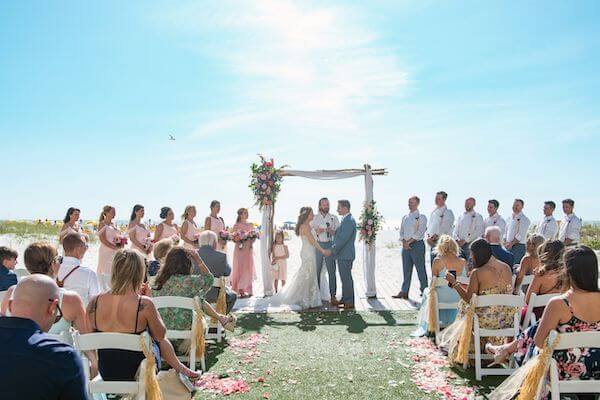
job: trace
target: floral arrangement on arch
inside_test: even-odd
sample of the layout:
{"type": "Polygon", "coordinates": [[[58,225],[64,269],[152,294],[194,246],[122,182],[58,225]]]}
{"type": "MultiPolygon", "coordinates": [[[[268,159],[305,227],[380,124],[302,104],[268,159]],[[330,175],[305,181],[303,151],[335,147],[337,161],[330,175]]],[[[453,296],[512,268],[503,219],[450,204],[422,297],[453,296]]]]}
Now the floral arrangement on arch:
{"type": "Polygon", "coordinates": [[[374,244],[375,242],[378,231],[382,229],[383,216],[381,215],[377,209],[375,201],[369,201],[364,203],[362,212],[359,221],[360,240],[364,241],[368,245],[374,244]]]}
{"type": "Polygon", "coordinates": [[[281,172],[286,166],[282,166],[276,169],[273,159],[268,160],[260,154],[260,163],[253,163],[251,166],[252,178],[249,187],[252,191],[255,197],[255,203],[262,211],[262,207],[266,205],[273,205],[281,188],[282,177],[281,172]]]}

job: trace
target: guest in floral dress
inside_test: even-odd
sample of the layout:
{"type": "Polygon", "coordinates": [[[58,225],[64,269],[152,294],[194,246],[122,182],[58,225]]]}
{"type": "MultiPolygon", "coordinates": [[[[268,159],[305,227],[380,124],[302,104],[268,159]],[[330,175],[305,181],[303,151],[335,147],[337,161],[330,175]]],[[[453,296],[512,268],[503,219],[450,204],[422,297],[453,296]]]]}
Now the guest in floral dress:
{"type": "MultiPolygon", "coordinates": [[[[490,244],[483,239],[478,239],[471,243],[470,249],[473,266],[468,286],[465,288],[458,282],[453,274],[447,273],[446,278],[461,298],[458,314],[455,322],[443,331],[441,341],[444,347],[448,347],[452,361],[458,348],[458,340],[462,332],[454,328],[460,325],[469,308],[471,299],[474,294],[479,295],[512,294],[512,271],[509,266],[493,257],[490,244]]],[[[491,306],[487,307],[479,307],[475,309],[481,329],[504,329],[514,326],[514,314],[517,310],[512,307],[500,306],[491,306]]],[[[485,346],[486,342],[501,343],[504,339],[500,337],[494,338],[489,337],[481,339],[481,346],[485,346]]]]}
{"type": "MultiPolygon", "coordinates": [[[[225,326],[231,323],[234,318],[218,314],[210,304],[204,301],[204,297],[213,284],[214,278],[199,257],[197,252],[178,247],[174,247],[169,251],[156,279],[152,292],[152,297],[165,296],[178,296],[191,298],[198,297],[201,305],[207,315],[217,319],[225,326]],[[192,275],[193,263],[199,267],[200,275],[192,275]]],[[[181,330],[191,330],[191,319],[192,315],[190,310],[174,308],[159,309],[160,314],[168,329],[181,330]]]]}
{"type": "MultiPolygon", "coordinates": [[[[253,282],[255,275],[255,269],[253,255],[253,244],[256,239],[251,239],[235,244],[233,263],[233,270],[231,278],[232,288],[235,292],[239,294],[240,298],[250,297],[253,293],[253,282]]],[[[234,234],[238,232],[245,235],[254,230],[254,226],[247,222],[248,218],[248,209],[242,208],[237,211],[238,216],[236,223],[233,228],[234,234]]]]}

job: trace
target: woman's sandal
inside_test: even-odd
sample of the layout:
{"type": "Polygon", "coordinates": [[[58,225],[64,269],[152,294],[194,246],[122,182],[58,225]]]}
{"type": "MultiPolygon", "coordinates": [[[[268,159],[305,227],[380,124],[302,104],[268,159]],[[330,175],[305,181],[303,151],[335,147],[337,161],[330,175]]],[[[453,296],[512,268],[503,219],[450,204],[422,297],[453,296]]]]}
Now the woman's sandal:
{"type": "Polygon", "coordinates": [[[225,330],[232,332],[234,332],[234,330],[236,325],[237,319],[234,315],[227,315],[226,318],[228,322],[227,321],[224,325],[221,321],[219,321],[225,330]]]}
{"type": "Polygon", "coordinates": [[[508,350],[510,346],[506,345],[495,346],[490,343],[486,343],[485,347],[485,351],[489,354],[493,355],[493,362],[487,366],[489,368],[496,365],[501,366],[505,365],[509,358],[510,354],[508,350]]]}

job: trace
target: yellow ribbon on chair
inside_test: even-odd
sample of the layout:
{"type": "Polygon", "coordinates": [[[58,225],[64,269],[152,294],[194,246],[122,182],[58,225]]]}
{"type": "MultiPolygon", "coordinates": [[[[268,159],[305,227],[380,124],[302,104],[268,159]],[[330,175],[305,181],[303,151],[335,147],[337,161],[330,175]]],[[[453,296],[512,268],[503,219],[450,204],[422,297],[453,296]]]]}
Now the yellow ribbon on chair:
{"type": "Polygon", "coordinates": [[[192,338],[196,343],[196,356],[200,358],[204,356],[205,348],[205,323],[204,314],[198,297],[196,296],[194,299],[194,307],[196,315],[196,322],[194,330],[192,333],[192,338]]]}
{"type": "Polygon", "coordinates": [[[221,276],[220,281],[220,287],[216,305],[216,309],[217,313],[224,315],[225,315],[227,311],[226,296],[226,285],[225,278],[221,276]]]}
{"type": "Polygon", "coordinates": [[[141,348],[145,357],[146,364],[145,365],[145,370],[139,372],[145,374],[145,386],[146,398],[149,400],[162,400],[162,395],[159,384],[157,379],[156,370],[156,362],[155,358],[153,354],[148,347],[145,339],[146,335],[140,335],[141,348]]]}
{"type": "Polygon", "coordinates": [[[528,362],[527,370],[525,378],[521,386],[517,400],[535,400],[538,391],[539,385],[543,384],[545,376],[549,368],[551,358],[555,348],[559,341],[561,335],[557,335],[555,339],[552,343],[547,342],[541,353],[536,357],[528,362]]]}
{"type": "Polygon", "coordinates": [[[456,353],[456,357],[454,358],[454,362],[464,365],[467,365],[469,358],[469,354],[472,337],[473,324],[475,304],[472,300],[468,306],[467,311],[461,323],[460,333],[457,352],[456,353]]]}
{"type": "Polygon", "coordinates": [[[435,308],[435,304],[437,301],[437,294],[435,288],[436,278],[434,278],[431,285],[429,290],[428,309],[428,332],[433,333],[437,332],[438,326],[438,315],[435,308]]]}

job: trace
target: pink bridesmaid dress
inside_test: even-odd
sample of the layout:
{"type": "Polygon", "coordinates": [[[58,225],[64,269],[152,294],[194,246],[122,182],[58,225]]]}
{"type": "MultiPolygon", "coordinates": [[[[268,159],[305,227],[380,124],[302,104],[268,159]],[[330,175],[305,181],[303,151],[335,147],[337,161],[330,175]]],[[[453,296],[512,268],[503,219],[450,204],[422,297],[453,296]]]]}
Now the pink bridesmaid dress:
{"type": "MultiPolygon", "coordinates": [[[[232,289],[239,294],[240,291],[250,295],[253,295],[253,281],[255,277],[255,269],[253,257],[253,248],[252,241],[244,241],[241,250],[239,244],[240,243],[235,243],[233,262],[233,269],[231,277],[232,289]]],[[[236,223],[233,228],[234,232],[248,232],[254,229],[253,225],[249,223],[236,223]]]]}
{"type": "MultiPolygon", "coordinates": [[[[219,237],[220,239],[220,233],[225,230],[225,225],[222,219],[221,218],[217,218],[210,216],[210,230],[216,234],[218,239],[219,237]]],[[[224,250],[226,243],[226,242],[219,239],[218,244],[219,250],[224,250]]]]}
{"type": "MultiPolygon", "coordinates": [[[[111,274],[113,258],[118,249],[113,249],[100,242],[98,257],[98,261],[97,272],[98,275],[106,275],[110,276],[111,274]]],[[[121,234],[120,230],[113,224],[109,225],[105,225],[99,230],[98,235],[104,234],[107,241],[114,244],[116,240],[121,234]]]]}
{"type": "Polygon", "coordinates": [[[180,237],[176,227],[174,226],[170,226],[163,222],[160,224],[164,227],[163,228],[161,235],[158,240],[160,241],[161,240],[166,238],[170,238],[174,236],[180,237]]]}
{"type": "MultiPolygon", "coordinates": [[[[195,222],[190,222],[189,220],[185,220],[182,225],[182,228],[184,224],[188,224],[187,232],[186,232],[185,236],[188,240],[193,241],[197,240],[200,230],[197,226],[195,222]]],[[[183,247],[187,249],[193,250],[197,250],[197,246],[192,245],[185,241],[183,247]]]]}
{"type": "MultiPolygon", "coordinates": [[[[143,244],[148,242],[151,237],[151,232],[144,226],[137,225],[129,230],[128,231],[130,238],[135,237],[137,241],[143,244]]],[[[131,248],[140,251],[145,257],[149,257],[151,255],[146,253],[146,248],[141,248],[137,246],[131,240],[131,248]]]]}
{"type": "Polygon", "coordinates": [[[59,233],[59,240],[61,244],[62,242],[66,236],[70,234],[77,233],[83,235],[83,232],[80,226],[76,223],[73,227],[67,224],[67,227],[59,233]]]}

